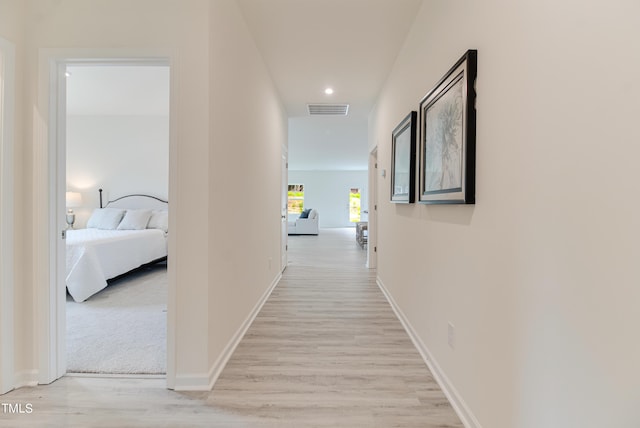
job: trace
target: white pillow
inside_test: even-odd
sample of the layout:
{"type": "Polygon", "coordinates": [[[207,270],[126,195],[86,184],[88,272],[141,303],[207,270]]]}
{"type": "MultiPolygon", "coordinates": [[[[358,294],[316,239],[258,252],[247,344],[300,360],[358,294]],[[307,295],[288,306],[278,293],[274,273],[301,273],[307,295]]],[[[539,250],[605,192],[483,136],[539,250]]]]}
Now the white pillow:
{"type": "Polygon", "coordinates": [[[127,210],[124,217],[116,229],[120,230],[141,230],[146,228],[152,213],[150,210],[127,210]]]}
{"type": "Polygon", "coordinates": [[[95,209],[92,214],[87,223],[87,228],[92,228],[109,230],[113,230],[117,228],[124,214],[124,210],[120,209],[110,208],[102,208],[100,209],[95,209]]]}
{"type": "Polygon", "coordinates": [[[158,229],[163,230],[166,234],[168,231],[168,210],[157,210],[152,212],[151,217],[147,226],[147,228],[152,229],[158,229]]]}

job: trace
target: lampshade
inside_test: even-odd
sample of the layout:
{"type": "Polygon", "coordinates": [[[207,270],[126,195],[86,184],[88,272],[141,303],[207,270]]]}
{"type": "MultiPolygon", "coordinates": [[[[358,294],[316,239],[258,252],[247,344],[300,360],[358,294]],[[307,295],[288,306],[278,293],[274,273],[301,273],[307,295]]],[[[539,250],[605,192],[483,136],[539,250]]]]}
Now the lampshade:
{"type": "Polygon", "coordinates": [[[82,198],[80,193],[76,192],[66,192],[66,206],[70,208],[78,207],[82,205],[82,198]]]}

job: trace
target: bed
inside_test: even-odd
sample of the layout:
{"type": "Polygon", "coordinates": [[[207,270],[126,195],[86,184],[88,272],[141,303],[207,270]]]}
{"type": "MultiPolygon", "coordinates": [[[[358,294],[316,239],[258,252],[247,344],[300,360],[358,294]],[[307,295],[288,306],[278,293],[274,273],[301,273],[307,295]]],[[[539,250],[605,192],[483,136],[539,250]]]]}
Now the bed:
{"type": "Polygon", "coordinates": [[[68,230],[66,234],[66,284],[68,292],[76,302],[83,302],[106,287],[108,280],[118,277],[142,266],[166,260],[167,256],[168,216],[168,202],[154,196],[137,194],[124,196],[107,202],[103,207],[102,190],[100,188],[100,207],[93,212],[87,223],[87,229],[68,230]]]}

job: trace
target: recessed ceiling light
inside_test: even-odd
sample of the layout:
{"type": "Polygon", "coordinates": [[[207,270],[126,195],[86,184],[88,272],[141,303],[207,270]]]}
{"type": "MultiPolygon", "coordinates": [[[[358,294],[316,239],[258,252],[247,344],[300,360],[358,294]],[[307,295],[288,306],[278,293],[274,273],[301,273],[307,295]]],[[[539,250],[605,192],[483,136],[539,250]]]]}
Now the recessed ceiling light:
{"type": "Polygon", "coordinates": [[[324,91],[326,95],[332,95],[334,92],[335,91],[331,88],[326,88],[325,91],[324,91]]]}

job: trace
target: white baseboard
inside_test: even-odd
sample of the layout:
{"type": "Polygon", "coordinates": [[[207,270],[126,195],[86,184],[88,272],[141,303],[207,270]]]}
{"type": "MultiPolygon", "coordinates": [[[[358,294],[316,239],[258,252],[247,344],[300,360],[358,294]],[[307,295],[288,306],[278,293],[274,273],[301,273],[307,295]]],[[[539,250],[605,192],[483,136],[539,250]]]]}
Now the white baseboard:
{"type": "Polygon", "coordinates": [[[15,388],[28,387],[32,387],[37,386],[39,381],[38,376],[38,370],[34,369],[35,370],[27,370],[16,372],[14,380],[15,380],[15,388]]]}
{"type": "Polygon", "coordinates": [[[276,286],[282,277],[282,273],[279,273],[261,297],[240,327],[225,347],[223,351],[210,369],[208,373],[181,375],[176,376],[174,389],[177,391],[208,391],[212,390],[215,383],[238,345],[276,286]]]}
{"type": "Polygon", "coordinates": [[[376,281],[378,286],[383,293],[398,318],[429,369],[455,411],[466,428],[482,428],[479,422],[458,392],[439,365],[427,347],[422,341],[402,311],[384,285],[381,279],[377,276],[376,281]]]}
{"type": "Polygon", "coordinates": [[[34,369],[35,370],[26,370],[14,373],[14,376],[10,379],[10,383],[7,389],[1,393],[0,392],[0,396],[4,394],[23,387],[34,387],[38,385],[38,371],[34,369]]]}
{"type": "Polygon", "coordinates": [[[176,391],[206,391],[210,390],[209,386],[208,377],[207,373],[191,373],[189,374],[183,374],[175,376],[175,383],[172,389],[176,391]]]}

